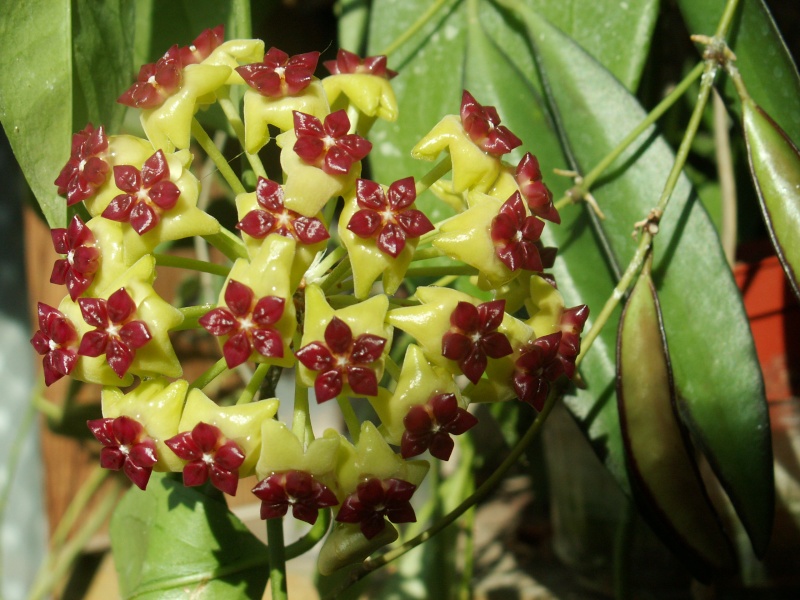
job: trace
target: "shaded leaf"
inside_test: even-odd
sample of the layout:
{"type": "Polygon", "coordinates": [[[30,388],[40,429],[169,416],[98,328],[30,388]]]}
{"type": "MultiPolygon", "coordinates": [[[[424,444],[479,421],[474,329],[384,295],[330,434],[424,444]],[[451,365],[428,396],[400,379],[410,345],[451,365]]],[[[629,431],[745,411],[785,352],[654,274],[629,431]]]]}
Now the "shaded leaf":
{"type": "MultiPolygon", "coordinates": [[[[681,178],[660,226],[655,255],[654,278],[659,289],[682,415],[730,496],[758,552],[765,549],[772,523],[773,492],[772,458],[768,415],[762,380],[746,315],[714,228],[685,178],[681,178]]],[[[543,19],[529,13],[526,20],[568,144],[581,171],[586,171],[606,154],[646,115],[635,99],[585,53],[543,19]]],[[[645,217],[656,204],[674,157],[668,146],[652,130],[613,164],[605,181],[593,191],[608,217],[601,227],[619,264],[628,264],[637,243],[631,236],[632,224],[645,217]]]]}
{"type": "Polygon", "coordinates": [[[267,550],[228,509],[222,497],[211,497],[159,473],[153,473],[145,492],[133,487],[122,499],[112,519],[110,533],[122,598],[152,599],[156,600],[185,598],[232,599],[261,597],[268,577],[267,550]]]}
{"type": "Polygon", "coordinates": [[[66,201],[57,195],[57,188],[53,183],[69,156],[72,131],[72,104],[71,15],[70,0],[32,0],[24,2],[4,2],[0,18],[0,117],[14,153],[50,227],[66,227],[66,201]]]}

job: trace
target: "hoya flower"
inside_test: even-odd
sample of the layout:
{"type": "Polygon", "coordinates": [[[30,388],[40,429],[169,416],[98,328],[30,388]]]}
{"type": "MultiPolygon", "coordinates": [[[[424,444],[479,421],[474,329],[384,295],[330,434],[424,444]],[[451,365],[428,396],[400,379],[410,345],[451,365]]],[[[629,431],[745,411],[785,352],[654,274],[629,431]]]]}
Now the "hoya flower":
{"type": "Polygon", "coordinates": [[[320,53],[315,51],[296,55],[291,57],[286,53],[272,46],[265,54],[262,62],[241,66],[236,69],[248,86],[264,96],[275,98],[287,96],[294,96],[306,89],[312,81],[320,53]]]}
{"type": "Polygon", "coordinates": [[[561,222],[559,214],[552,201],[552,193],[543,181],[538,159],[529,152],[523,156],[516,169],[515,179],[520,191],[525,199],[528,207],[534,215],[557,224],[561,222]]]}
{"type": "Polygon", "coordinates": [[[196,236],[209,235],[219,232],[220,225],[213,217],[197,207],[200,188],[199,180],[188,170],[193,156],[187,150],[168,154],[160,150],[153,152],[152,147],[147,155],[132,152],[132,162],[114,165],[114,178],[87,203],[90,213],[125,224],[125,253],[128,262],[153,251],[160,243],[196,236]]]}
{"type": "Polygon", "coordinates": [[[117,186],[123,193],[115,197],[102,213],[103,217],[116,221],[128,222],[140,236],[149,231],[159,223],[162,213],[173,209],[180,195],[180,189],[169,179],[170,173],[164,152],[159,150],[144,162],[141,171],[130,165],[114,166],[114,178],[117,186]]]}
{"type": "Polygon", "coordinates": [[[460,114],[463,127],[472,141],[484,151],[495,156],[499,156],[507,153],[521,145],[522,141],[506,127],[500,124],[500,118],[494,106],[484,106],[478,103],[468,91],[463,90],[460,114]]]}
{"type": "Polygon", "coordinates": [[[332,75],[322,80],[325,91],[332,106],[339,108],[346,108],[341,97],[345,98],[365,116],[370,119],[379,118],[392,122],[396,120],[398,112],[397,102],[389,80],[398,74],[387,68],[387,56],[369,56],[362,59],[355,54],[339,48],[336,60],[323,63],[332,75]]]}
{"type": "Polygon", "coordinates": [[[217,306],[200,319],[200,324],[215,336],[219,336],[223,354],[230,369],[249,360],[290,367],[295,361],[289,347],[297,324],[294,304],[291,299],[293,291],[290,282],[290,276],[296,244],[293,239],[273,234],[267,238],[252,260],[238,259],[232,268],[220,294],[217,306]]]}
{"type": "Polygon", "coordinates": [[[432,230],[433,226],[425,214],[413,207],[416,196],[414,180],[410,177],[395,181],[388,189],[372,181],[361,179],[356,180],[355,195],[347,194],[345,204],[339,219],[339,234],[350,256],[352,266],[356,298],[366,298],[374,281],[381,275],[385,292],[390,294],[395,292],[400,285],[413,256],[420,236],[432,230]]]}
{"type": "Polygon", "coordinates": [[[106,300],[101,298],[80,298],[78,302],[85,322],[95,328],[83,335],[78,351],[79,355],[93,357],[105,355],[109,365],[120,378],[124,377],[133,362],[137,350],[153,339],[145,322],[135,318],[137,307],[125,288],[120,288],[106,300]]]}
{"type": "Polygon", "coordinates": [[[130,86],[117,100],[120,103],[133,108],[155,108],[161,106],[164,102],[168,98],[180,88],[182,81],[182,70],[181,51],[177,45],[173,45],[156,63],[149,63],[141,66],[135,83],[130,86]]]}
{"type": "Polygon", "coordinates": [[[109,280],[107,286],[94,286],[95,298],[80,297],[76,303],[67,296],[58,307],[74,324],[81,340],[79,351],[80,357],[72,374],[75,379],[107,385],[126,386],[131,384],[133,374],[141,376],[163,375],[170,377],[180,377],[182,370],[169,338],[169,331],[184,321],[181,312],[159,297],[152,286],[155,275],[155,259],[150,254],[109,280]]]}
{"type": "Polygon", "coordinates": [[[543,271],[543,266],[537,245],[545,223],[537,217],[528,215],[519,192],[515,192],[501,206],[498,214],[493,218],[490,228],[490,234],[495,247],[495,254],[506,267],[512,272],[521,269],[532,271],[543,271]]]}
{"type": "Polygon", "coordinates": [[[285,516],[291,506],[293,518],[304,521],[312,525],[317,521],[319,509],[338,505],[338,500],[333,492],[307,472],[298,470],[291,470],[286,472],[274,473],[259,482],[252,490],[253,494],[261,500],[260,516],[263,520],[285,516]]]}
{"type": "Polygon", "coordinates": [[[40,302],[37,307],[39,330],[32,336],[31,343],[38,354],[43,356],[43,365],[45,384],[49,386],[63,377],[71,374],[75,367],[78,357],[77,352],[78,336],[73,324],[63,313],[48,305],[40,302]]]}
{"type": "MultiPolygon", "coordinates": [[[[218,429],[219,434],[215,439],[216,448],[223,448],[227,442],[233,442],[218,458],[223,459],[219,466],[229,471],[231,474],[222,474],[222,484],[229,486],[235,491],[236,487],[234,477],[241,478],[251,475],[260,456],[262,445],[261,431],[263,423],[274,418],[280,402],[276,399],[266,399],[248,403],[228,406],[220,406],[198,389],[193,389],[187,394],[186,404],[176,433],[180,434],[185,438],[185,434],[193,432],[201,422],[218,429]],[[236,471],[231,466],[236,462],[235,457],[239,453],[244,456],[236,471]],[[238,450],[234,451],[233,444],[238,450]]],[[[233,495],[228,489],[222,490],[233,495]]]]}
{"type": "Polygon", "coordinates": [[[389,302],[385,295],[374,296],[368,300],[335,311],[329,306],[321,289],[313,284],[306,288],[306,310],[301,348],[294,353],[299,362],[298,375],[301,382],[308,387],[314,387],[318,402],[324,402],[342,394],[361,396],[375,396],[378,392],[378,383],[383,375],[384,356],[391,342],[391,329],[386,327],[384,320],[389,302]]]}
{"type": "Polygon", "coordinates": [[[94,235],[79,216],[75,215],[67,228],[56,228],[51,231],[51,237],[56,252],[65,256],[55,262],[49,282],[59,285],[66,285],[70,297],[74,300],[86,290],[92,282],[95,273],[99,267],[99,251],[96,246],[94,235]]]}
{"type": "Polygon", "coordinates": [[[182,432],[164,442],[179,457],[186,462],[183,471],[184,485],[191,487],[202,485],[209,480],[219,490],[232,496],[236,494],[239,477],[239,468],[246,457],[236,442],[225,438],[218,427],[201,421],[190,431],[182,432]]]}
{"type": "Polygon", "coordinates": [[[492,301],[481,304],[476,298],[456,290],[434,286],[420,286],[414,294],[422,303],[417,306],[403,307],[391,310],[387,316],[387,323],[403,330],[417,340],[428,360],[446,369],[454,375],[463,374],[474,383],[480,378],[487,365],[511,354],[514,346],[530,338],[531,328],[503,311],[504,301],[492,301]]]}
{"type": "Polygon", "coordinates": [[[442,356],[457,362],[462,373],[475,385],[485,370],[489,358],[499,359],[514,352],[507,337],[497,330],[503,320],[505,301],[495,300],[476,305],[467,301],[460,301],[450,315],[451,327],[442,339],[442,356]]]}
{"type": "Polygon", "coordinates": [[[450,257],[475,267],[479,272],[478,285],[485,289],[497,288],[518,276],[525,267],[542,267],[538,239],[543,223],[534,217],[527,217],[524,205],[518,197],[514,196],[506,203],[485,194],[474,192],[468,195],[469,209],[444,222],[432,244],[450,257]]]}
{"type": "Polygon", "coordinates": [[[333,490],[336,484],[334,472],[341,435],[330,429],[325,431],[324,435],[309,442],[305,451],[299,439],[281,421],[267,420],[262,424],[261,437],[268,442],[262,444],[260,457],[256,466],[259,483],[251,490],[261,501],[261,518],[266,519],[284,516],[291,507],[293,517],[311,524],[316,522],[319,509],[340,504],[333,490]]]}
{"type": "Polygon", "coordinates": [[[342,503],[339,514],[344,513],[341,519],[337,519],[320,552],[318,566],[321,573],[328,574],[344,566],[361,560],[378,548],[396,538],[397,532],[386,512],[382,511],[381,498],[392,507],[392,515],[397,523],[415,519],[408,500],[424,478],[429,468],[428,462],[418,460],[408,461],[393,452],[374,424],[364,420],[356,445],[342,439],[338,452],[336,477],[339,484],[337,494],[342,503]]]}
{"type": "Polygon", "coordinates": [[[104,387],[101,394],[102,413],[105,420],[113,420],[119,417],[129,418],[141,425],[149,439],[153,440],[157,462],[152,466],[154,471],[181,472],[183,464],[167,446],[164,442],[177,434],[187,395],[188,381],[181,379],[170,381],[163,377],[155,377],[141,381],[139,385],[127,393],[117,387],[109,386],[104,387]]]}
{"type": "Polygon", "coordinates": [[[256,255],[266,236],[277,234],[294,239],[297,243],[295,258],[292,267],[292,278],[293,286],[298,285],[303,275],[319,252],[324,249],[326,240],[331,236],[319,215],[314,217],[305,216],[285,206],[283,187],[271,180],[259,177],[255,192],[242,194],[236,197],[236,203],[240,220],[235,227],[244,233],[243,238],[251,257],[256,255]]]}
{"type": "Polygon", "coordinates": [[[513,377],[513,386],[518,398],[534,407],[537,411],[541,411],[552,385],[565,371],[563,363],[559,359],[558,354],[562,333],[556,332],[530,341],[521,351],[515,362],[515,371],[513,377]]]}
{"type": "Polygon", "coordinates": [[[477,424],[477,419],[465,409],[459,406],[456,395],[451,393],[432,396],[426,404],[417,405],[411,408],[404,419],[406,430],[403,435],[401,446],[401,452],[404,458],[416,456],[429,449],[432,456],[447,461],[451,454],[454,447],[454,442],[450,436],[462,434],[477,424]]]}
{"type": "Polygon", "coordinates": [[[94,436],[103,446],[100,456],[100,463],[103,468],[114,470],[122,470],[134,484],[142,490],[146,489],[153,467],[158,460],[153,439],[148,436],[145,430],[139,422],[127,416],[121,416],[116,418],[105,418],[87,421],[88,426],[94,436]]]}
{"type": "Polygon", "coordinates": [[[341,394],[346,383],[355,395],[376,396],[378,389],[378,379],[371,365],[381,358],[386,344],[386,338],[366,333],[354,338],[350,326],[344,321],[334,316],[327,326],[324,333],[324,341],[315,341],[305,345],[296,352],[297,359],[308,369],[318,373],[314,381],[314,385],[317,401],[322,402],[332,399],[341,394]]]}
{"type": "Polygon", "coordinates": [[[352,189],[361,173],[361,162],[353,163],[347,174],[329,174],[315,164],[309,164],[293,150],[298,138],[293,129],[276,136],[276,143],[281,149],[280,161],[282,169],[285,174],[283,189],[286,208],[305,216],[312,217],[317,216],[329,201],[335,200],[338,196],[348,194],[352,189]]]}
{"type": "Polygon", "coordinates": [[[92,196],[98,188],[108,179],[110,167],[107,161],[107,153],[109,142],[102,125],[96,129],[90,122],[82,131],[73,134],[70,158],[60,172],[55,182],[58,187],[58,194],[66,196],[68,207],[92,196]]]}
{"type": "Polygon", "coordinates": [[[223,352],[228,368],[233,368],[247,361],[254,351],[266,358],[282,358],[284,354],[282,335],[273,327],[283,315],[286,299],[275,296],[267,296],[257,299],[251,288],[231,278],[225,289],[225,300],[226,306],[213,309],[200,319],[200,324],[214,336],[228,336],[223,346],[223,352]]]}
{"type": "Polygon", "coordinates": [[[373,477],[360,483],[355,491],[345,499],[336,517],[337,521],[344,523],[357,523],[365,537],[370,540],[380,533],[385,527],[386,520],[395,523],[407,523],[416,521],[416,516],[410,500],[417,487],[408,481],[392,478],[384,480],[373,477]]]}
{"type": "Polygon", "coordinates": [[[294,110],[294,129],[297,140],[292,148],[306,164],[317,166],[329,175],[339,175],[348,174],[353,164],[364,159],[372,148],[372,144],[361,136],[349,133],[350,121],[345,110],[339,110],[325,117],[324,122],[314,116],[294,110]]]}
{"type": "Polygon", "coordinates": [[[452,160],[453,182],[453,192],[458,193],[470,190],[485,192],[493,185],[502,171],[500,156],[519,145],[521,141],[503,126],[499,125],[499,118],[494,107],[483,107],[465,90],[463,94],[460,116],[447,115],[412,148],[412,157],[435,161],[442,151],[448,151],[452,160]]]}

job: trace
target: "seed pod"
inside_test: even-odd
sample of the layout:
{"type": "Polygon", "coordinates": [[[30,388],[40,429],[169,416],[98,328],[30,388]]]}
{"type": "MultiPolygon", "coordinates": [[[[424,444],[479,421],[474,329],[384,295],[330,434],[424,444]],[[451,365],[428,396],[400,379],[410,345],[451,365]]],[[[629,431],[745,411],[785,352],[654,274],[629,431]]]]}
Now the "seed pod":
{"type": "Polygon", "coordinates": [[[687,434],[677,414],[672,373],[656,291],[648,272],[642,272],[623,311],[619,329],[617,347],[617,397],[627,467],[636,504],[646,520],[699,581],[708,581],[714,573],[730,568],[734,560],[732,549],[702,482],[687,434]]]}
{"type": "Polygon", "coordinates": [[[747,145],[750,169],[758,195],[763,216],[774,247],[796,296],[800,299],[800,285],[797,280],[800,273],[800,244],[797,239],[800,232],[800,151],[775,121],[749,98],[742,99],[743,128],[747,145]]]}

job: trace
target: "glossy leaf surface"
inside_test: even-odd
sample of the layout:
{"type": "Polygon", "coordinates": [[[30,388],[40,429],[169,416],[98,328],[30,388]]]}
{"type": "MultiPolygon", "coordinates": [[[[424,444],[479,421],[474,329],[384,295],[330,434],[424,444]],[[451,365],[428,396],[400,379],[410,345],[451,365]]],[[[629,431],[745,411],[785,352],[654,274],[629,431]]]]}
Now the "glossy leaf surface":
{"type": "Polygon", "coordinates": [[[183,486],[180,482],[162,474],[153,473],[146,491],[131,489],[124,497],[115,511],[111,524],[112,548],[119,578],[121,598],[169,600],[190,597],[200,599],[232,599],[261,597],[268,576],[267,550],[228,509],[222,497],[214,498],[183,486]]]}
{"type": "Polygon", "coordinates": [[[678,415],[668,349],[655,288],[649,273],[642,273],[632,291],[621,317],[617,345],[617,397],[627,464],[636,503],[640,511],[653,528],[699,580],[708,582],[714,573],[730,568],[733,563],[733,551],[721,528],[719,520],[706,492],[688,440],[678,415]]]}
{"type": "MultiPolygon", "coordinates": [[[[772,453],[763,383],[743,305],[710,220],[684,177],[677,185],[664,218],[660,221],[653,273],[659,289],[682,416],[729,494],[758,554],[765,549],[772,526],[773,496],[772,453]]],[[[563,127],[567,143],[581,171],[589,169],[646,115],[635,99],[581,51],[541,18],[531,17],[527,21],[563,127]]],[[[593,193],[608,216],[601,227],[613,255],[623,266],[631,259],[637,242],[631,237],[631,227],[655,206],[674,158],[669,147],[652,133],[627,151],[610,169],[611,174],[593,193]]]]}
{"type": "Polygon", "coordinates": [[[765,112],[749,99],[743,102],[743,126],[748,149],[751,172],[755,182],[762,211],[775,249],[796,296],[800,297],[800,286],[797,281],[800,270],[800,243],[797,238],[800,231],[800,153],[795,145],[765,112]]]}

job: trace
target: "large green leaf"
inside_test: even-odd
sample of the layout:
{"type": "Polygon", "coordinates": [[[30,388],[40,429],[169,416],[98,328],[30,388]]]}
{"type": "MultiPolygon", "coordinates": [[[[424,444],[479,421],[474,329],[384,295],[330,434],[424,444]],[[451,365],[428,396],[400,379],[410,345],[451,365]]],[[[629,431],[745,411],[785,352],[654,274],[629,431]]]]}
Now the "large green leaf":
{"type": "MultiPolygon", "coordinates": [[[[654,276],[658,285],[675,376],[684,415],[694,435],[729,494],[750,535],[757,552],[765,550],[771,528],[773,500],[772,458],[768,415],[761,376],[746,315],[712,224],[685,177],[676,187],[656,240],[654,276]]],[[[646,115],[635,99],[588,55],[542,18],[528,12],[526,20],[569,148],[582,172],[598,162],[646,115]]],[[[609,218],[601,224],[613,252],[621,264],[628,264],[637,243],[631,238],[632,224],[645,217],[656,202],[674,158],[669,146],[652,132],[627,151],[610,169],[608,179],[593,191],[609,218]]]]}
{"type": "MultiPolygon", "coordinates": [[[[789,53],[767,8],[762,0],[740,0],[739,15],[734,19],[727,41],[737,56],[736,64],[753,98],[784,130],[797,143],[800,139],[800,77],[789,53]]],[[[678,4],[690,31],[697,34],[713,35],[725,5],[725,0],[678,0],[678,4]]],[[[737,106],[737,113],[741,114],[738,99],[732,84],[729,80],[725,86],[725,97],[737,106]]]]}
{"type": "Polygon", "coordinates": [[[126,598],[161,600],[192,598],[215,600],[220,599],[261,598],[268,576],[267,550],[227,508],[222,498],[211,498],[164,475],[153,473],[145,492],[133,487],[119,504],[111,523],[112,548],[119,578],[121,597],[126,598]]]}
{"type": "Polygon", "coordinates": [[[53,183],[69,155],[72,130],[72,98],[71,17],[70,0],[3,0],[0,10],[0,117],[14,153],[50,227],[63,227],[66,223],[66,203],[58,195],[53,183]]]}
{"type": "Polygon", "coordinates": [[[99,3],[92,0],[80,0],[75,3],[73,23],[73,45],[77,92],[75,96],[74,119],[74,129],[81,129],[88,122],[105,125],[108,132],[118,132],[126,108],[115,101],[130,84],[135,70],[132,59],[135,27],[135,7],[133,3],[124,3],[119,0],[99,3]]]}

